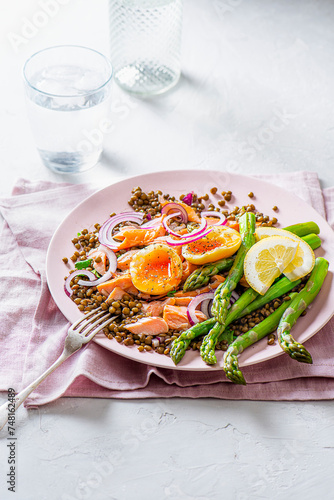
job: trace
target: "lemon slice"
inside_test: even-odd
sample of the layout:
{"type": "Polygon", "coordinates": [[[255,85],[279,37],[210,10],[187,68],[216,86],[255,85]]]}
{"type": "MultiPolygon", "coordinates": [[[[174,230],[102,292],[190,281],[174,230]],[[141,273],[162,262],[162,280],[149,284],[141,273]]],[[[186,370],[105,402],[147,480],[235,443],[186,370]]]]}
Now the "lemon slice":
{"type": "Polygon", "coordinates": [[[258,241],[266,237],[279,236],[287,237],[299,242],[301,241],[301,238],[296,235],[288,230],[272,227],[262,226],[258,226],[255,232],[256,241],[257,240],[258,241]]]}
{"type": "Polygon", "coordinates": [[[214,262],[220,259],[228,257],[234,254],[239,248],[241,244],[241,237],[239,232],[234,229],[227,226],[211,226],[211,231],[206,236],[186,245],[182,249],[182,254],[185,259],[191,263],[199,265],[214,262]]]}
{"type": "Polygon", "coordinates": [[[245,277],[249,285],[262,296],[267,291],[273,282],[286,268],[294,258],[298,249],[299,243],[293,239],[281,236],[272,236],[263,238],[253,245],[246,255],[244,263],[244,271],[245,277]]]}
{"type": "Polygon", "coordinates": [[[294,234],[286,230],[277,228],[261,226],[256,229],[255,235],[257,240],[273,236],[279,236],[288,237],[299,243],[297,251],[294,258],[286,268],[283,273],[290,281],[295,281],[303,277],[311,272],[315,264],[315,255],[310,245],[301,238],[294,234]]]}

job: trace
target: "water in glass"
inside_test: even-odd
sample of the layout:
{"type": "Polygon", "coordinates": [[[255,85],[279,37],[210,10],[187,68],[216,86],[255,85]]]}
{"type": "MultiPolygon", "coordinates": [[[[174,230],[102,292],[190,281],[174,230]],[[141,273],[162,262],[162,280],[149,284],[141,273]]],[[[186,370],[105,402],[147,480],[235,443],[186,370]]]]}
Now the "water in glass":
{"type": "Polygon", "coordinates": [[[82,171],[97,163],[103,148],[103,134],[100,128],[102,122],[108,114],[109,101],[108,97],[109,91],[106,87],[95,93],[90,94],[89,90],[96,85],[96,73],[80,67],[62,65],[44,69],[34,75],[30,83],[42,92],[32,92],[27,103],[32,128],[38,150],[45,164],[59,172],[73,172],[82,171]]]}
{"type": "Polygon", "coordinates": [[[33,55],[26,63],[23,70],[27,99],[28,113],[38,150],[45,165],[56,172],[65,173],[74,173],[86,170],[96,164],[102,151],[104,134],[112,127],[108,117],[110,104],[112,68],[108,60],[101,54],[93,49],[77,46],[59,46],[45,49],[33,55]]]}

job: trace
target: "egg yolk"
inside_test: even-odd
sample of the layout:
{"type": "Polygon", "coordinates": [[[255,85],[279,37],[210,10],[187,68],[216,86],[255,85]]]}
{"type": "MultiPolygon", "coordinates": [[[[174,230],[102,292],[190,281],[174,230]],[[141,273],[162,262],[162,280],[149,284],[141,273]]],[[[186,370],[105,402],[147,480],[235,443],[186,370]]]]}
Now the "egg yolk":
{"type": "Polygon", "coordinates": [[[239,232],[226,226],[211,226],[211,232],[204,237],[190,243],[182,248],[182,254],[185,259],[191,263],[199,265],[214,262],[220,259],[229,257],[237,251],[241,243],[241,237],[239,232]]]}
{"type": "Polygon", "coordinates": [[[181,281],[183,268],[181,259],[176,251],[164,244],[152,244],[141,250],[136,253],[133,258],[130,265],[130,273],[133,284],[140,291],[154,295],[158,295],[167,293],[177,287],[181,281]]]}

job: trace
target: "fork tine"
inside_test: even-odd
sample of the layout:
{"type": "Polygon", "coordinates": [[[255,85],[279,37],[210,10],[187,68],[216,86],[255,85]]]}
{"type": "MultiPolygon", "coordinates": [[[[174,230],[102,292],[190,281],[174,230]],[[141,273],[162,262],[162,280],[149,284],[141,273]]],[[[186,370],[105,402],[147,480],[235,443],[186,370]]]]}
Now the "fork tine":
{"type": "MultiPolygon", "coordinates": [[[[83,334],[85,336],[91,332],[94,328],[99,327],[101,330],[100,324],[103,319],[106,319],[102,317],[99,317],[97,320],[87,326],[88,327],[84,329],[83,334]]],[[[111,315],[108,311],[108,313],[105,317],[109,320],[111,316],[111,315]]],[[[114,316],[113,318],[110,319],[114,319],[114,316]]]]}
{"type": "Polygon", "coordinates": [[[80,318],[70,326],[72,329],[76,329],[80,324],[81,323],[86,322],[84,323],[89,323],[86,319],[97,313],[99,311],[105,312],[100,308],[98,308],[93,310],[84,316],[80,318]]]}
{"type": "Polygon", "coordinates": [[[109,317],[106,321],[99,325],[92,331],[90,330],[94,329],[92,327],[84,333],[92,332],[88,335],[84,336],[85,342],[89,342],[95,335],[110,323],[110,322],[114,320],[117,316],[113,316],[115,317],[109,317]]]}

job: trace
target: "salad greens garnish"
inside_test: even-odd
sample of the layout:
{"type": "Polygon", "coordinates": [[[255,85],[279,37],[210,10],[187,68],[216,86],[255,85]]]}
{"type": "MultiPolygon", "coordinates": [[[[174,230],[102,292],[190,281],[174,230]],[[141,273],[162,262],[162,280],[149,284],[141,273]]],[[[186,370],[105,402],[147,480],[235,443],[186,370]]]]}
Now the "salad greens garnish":
{"type": "Polygon", "coordinates": [[[85,269],[92,266],[92,259],[86,259],[88,260],[80,261],[76,263],[75,264],[76,269],[80,270],[85,269]]]}

